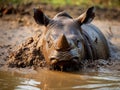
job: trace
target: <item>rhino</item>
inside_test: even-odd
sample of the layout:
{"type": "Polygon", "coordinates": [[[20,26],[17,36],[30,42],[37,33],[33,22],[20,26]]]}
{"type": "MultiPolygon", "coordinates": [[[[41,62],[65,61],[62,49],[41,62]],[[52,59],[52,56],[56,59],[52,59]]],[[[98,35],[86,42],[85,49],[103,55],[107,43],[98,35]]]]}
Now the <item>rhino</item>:
{"type": "Polygon", "coordinates": [[[78,68],[80,62],[87,59],[92,61],[98,59],[108,59],[110,55],[109,50],[108,44],[106,39],[102,32],[94,25],[92,24],[91,23],[95,16],[95,7],[91,7],[78,17],[76,18],[71,17],[68,13],[64,11],[59,13],[52,18],[52,19],[50,18],[46,15],[44,13],[40,8],[34,8],[34,16],[33,16],[36,23],[40,25],[44,25],[46,29],[44,30],[42,40],[41,51],[48,65],[55,69],[57,68],[57,69],[61,68],[63,69],[72,67],[76,67],[78,68]]]}

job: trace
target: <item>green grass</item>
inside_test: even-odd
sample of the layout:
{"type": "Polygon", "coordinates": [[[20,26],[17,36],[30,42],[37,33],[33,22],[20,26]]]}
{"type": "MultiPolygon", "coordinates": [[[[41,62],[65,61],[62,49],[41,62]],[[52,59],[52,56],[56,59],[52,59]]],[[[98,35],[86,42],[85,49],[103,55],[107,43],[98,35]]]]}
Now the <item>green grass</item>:
{"type": "Polygon", "coordinates": [[[41,2],[43,2],[51,4],[56,6],[60,6],[73,5],[80,5],[85,6],[89,4],[91,5],[93,3],[89,0],[41,0],[41,2]]]}
{"type": "Polygon", "coordinates": [[[73,5],[88,6],[94,5],[97,6],[102,7],[106,7],[110,8],[108,7],[117,8],[115,7],[120,8],[120,0],[103,0],[105,1],[101,0],[0,0],[0,4],[2,5],[3,4],[9,4],[7,3],[14,4],[25,4],[30,2],[37,3],[41,2],[44,3],[52,4],[54,6],[60,6],[73,5]]]}

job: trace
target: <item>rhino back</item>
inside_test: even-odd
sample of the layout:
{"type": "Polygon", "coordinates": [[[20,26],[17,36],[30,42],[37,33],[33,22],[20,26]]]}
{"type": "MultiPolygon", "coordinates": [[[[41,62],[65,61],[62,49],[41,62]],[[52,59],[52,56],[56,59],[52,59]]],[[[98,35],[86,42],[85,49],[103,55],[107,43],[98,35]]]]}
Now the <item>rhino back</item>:
{"type": "Polygon", "coordinates": [[[85,24],[87,25],[82,25],[81,27],[83,31],[83,32],[87,33],[87,35],[91,41],[91,43],[97,55],[97,58],[106,59],[109,57],[109,49],[107,41],[105,37],[101,31],[95,26],[91,24],[85,24]]]}

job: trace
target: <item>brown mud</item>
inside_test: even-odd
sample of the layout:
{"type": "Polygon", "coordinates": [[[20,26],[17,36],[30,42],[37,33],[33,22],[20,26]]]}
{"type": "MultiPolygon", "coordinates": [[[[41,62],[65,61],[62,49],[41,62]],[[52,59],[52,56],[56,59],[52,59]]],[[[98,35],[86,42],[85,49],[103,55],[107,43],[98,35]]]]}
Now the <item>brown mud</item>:
{"type": "MultiPolygon", "coordinates": [[[[62,7],[53,8],[53,6],[45,4],[29,4],[27,5],[23,5],[22,7],[20,6],[16,8],[14,7],[10,8],[10,7],[7,8],[1,7],[5,9],[3,10],[1,9],[0,15],[1,13],[0,22],[0,69],[7,69],[12,67],[17,68],[23,68],[28,67],[34,69],[36,69],[38,67],[42,67],[46,66],[46,63],[42,54],[40,51],[40,43],[41,45],[40,39],[42,33],[45,28],[42,26],[37,25],[33,19],[33,8],[37,6],[38,7],[40,6],[45,12],[48,16],[52,17],[59,12],[64,10],[68,12],[71,16],[76,17],[78,17],[81,13],[85,11],[85,8],[80,7],[76,6],[72,6],[62,7]]],[[[105,70],[120,71],[120,66],[119,68],[120,62],[120,10],[116,9],[105,9],[107,8],[101,9],[97,7],[96,12],[96,17],[92,24],[94,24],[103,32],[107,39],[109,44],[111,55],[111,56],[108,60],[104,60],[100,59],[93,62],[89,62],[89,60],[85,60],[84,62],[81,62],[83,66],[82,69],[89,71],[89,69],[94,70],[104,71],[105,70]]]]}

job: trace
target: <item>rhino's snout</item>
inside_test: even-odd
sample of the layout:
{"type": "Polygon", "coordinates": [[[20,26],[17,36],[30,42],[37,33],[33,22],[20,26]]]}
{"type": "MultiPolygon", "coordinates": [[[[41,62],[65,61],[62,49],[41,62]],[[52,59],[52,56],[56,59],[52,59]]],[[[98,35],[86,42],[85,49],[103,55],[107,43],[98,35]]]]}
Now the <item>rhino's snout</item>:
{"type": "Polygon", "coordinates": [[[50,64],[53,65],[62,65],[60,66],[67,64],[67,62],[71,63],[78,64],[79,60],[79,58],[77,57],[75,57],[69,60],[68,59],[64,60],[60,60],[53,58],[51,58],[50,64]]]}
{"type": "Polygon", "coordinates": [[[69,62],[70,64],[70,62],[74,63],[78,63],[79,61],[79,55],[78,55],[76,50],[76,52],[73,50],[69,50],[71,51],[62,51],[64,52],[58,51],[54,51],[52,54],[52,56],[51,54],[49,60],[50,58],[50,64],[52,65],[59,64],[63,64],[63,65],[67,63],[65,62],[69,62]],[[73,54],[73,52],[74,52],[74,53],[73,54]]]}

